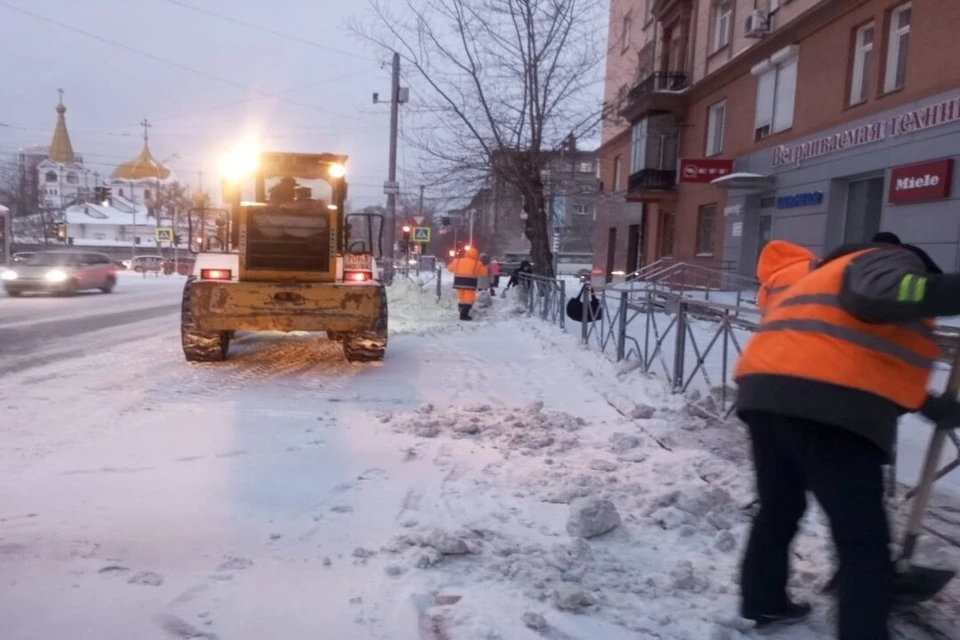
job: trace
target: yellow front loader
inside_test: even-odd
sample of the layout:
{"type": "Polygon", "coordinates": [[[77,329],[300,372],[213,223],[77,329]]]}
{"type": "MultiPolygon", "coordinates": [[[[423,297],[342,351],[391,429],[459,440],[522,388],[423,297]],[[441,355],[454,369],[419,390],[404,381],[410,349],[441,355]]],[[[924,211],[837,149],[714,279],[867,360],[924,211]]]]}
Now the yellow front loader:
{"type": "Polygon", "coordinates": [[[193,271],[184,288],[181,322],[182,348],[188,362],[224,361],[235,331],[326,332],[328,337],[341,342],[348,362],[382,361],[387,343],[388,312],[385,288],[377,278],[375,256],[383,226],[383,218],[375,214],[345,214],[346,189],[346,156],[330,154],[258,153],[228,163],[222,191],[227,210],[201,211],[198,236],[190,240],[199,244],[193,271]],[[328,197],[315,197],[314,188],[301,182],[322,181],[328,197]],[[252,200],[243,200],[245,189],[252,186],[252,200]]]}

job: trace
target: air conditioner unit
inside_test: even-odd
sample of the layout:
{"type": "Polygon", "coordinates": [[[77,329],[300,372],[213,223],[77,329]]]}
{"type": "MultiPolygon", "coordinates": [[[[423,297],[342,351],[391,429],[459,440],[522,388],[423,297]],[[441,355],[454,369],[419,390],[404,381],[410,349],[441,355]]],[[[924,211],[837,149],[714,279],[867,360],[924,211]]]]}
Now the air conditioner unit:
{"type": "Polygon", "coordinates": [[[762,11],[755,11],[748,14],[745,24],[745,36],[752,38],[760,38],[770,33],[770,22],[766,13],[762,11]]]}

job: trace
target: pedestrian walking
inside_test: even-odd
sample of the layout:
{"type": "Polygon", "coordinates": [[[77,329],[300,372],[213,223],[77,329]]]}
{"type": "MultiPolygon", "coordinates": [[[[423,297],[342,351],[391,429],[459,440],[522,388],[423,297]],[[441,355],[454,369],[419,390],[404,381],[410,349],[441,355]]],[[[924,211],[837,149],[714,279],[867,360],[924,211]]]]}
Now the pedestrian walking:
{"type": "Polygon", "coordinates": [[[459,316],[461,321],[469,321],[473,319],[469,316],[471,307],[475,304],[480,283],[480,278],[488,275],[487,269],[479,260],[479,251],[472,247],[465,250],[463,257],[456,258],[448,264],[448,270],[454,274],[453,286],[457,293],[459,305],[459,316]]]}
{"type": "Polygon", "coordinates": [[[933,337],[933,317],[960,315],[960,274],[944,274],[927,254],[915,246],[901,244],[894,234],[884,234],[870,244],[841,246],[773,299],[737,365],[735,379],[738,385],[737,412],[747,425],[752,445],[760,509],[754,521],[743,562],[741,614],[761,626],[802,618],[812,610],[808,604],[792,602],[787,593],[789,547],[807,506],[805,492],[811,491],[828,516],[839,559],[838,583],[839,597],[838,639],[842,640],[889,640],[888,618],[895,592],[895,575],[890,553],[890,533],[883,500],[883,465],[888,462],[894,444],[898,417],[917,410],[940,425],[958,425],[960,410],[956,399],[928,395],[927,384],[940,351],[933,337]]]}
{"type": "Polygon", "coordinates": [[[502,269],[499,261],[495,256],[491,261],[489,267],[491,278],[491,295],[496,295],[496,289],[498,288],[502,269]]]}

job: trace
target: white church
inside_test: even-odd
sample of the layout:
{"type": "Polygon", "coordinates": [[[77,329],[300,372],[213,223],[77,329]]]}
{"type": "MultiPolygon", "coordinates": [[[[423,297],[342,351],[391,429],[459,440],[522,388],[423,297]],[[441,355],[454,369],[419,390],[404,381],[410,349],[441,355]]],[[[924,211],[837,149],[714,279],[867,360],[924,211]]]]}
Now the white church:
{"type": "MultiPolygon", "coordinates": [[[[65,223],[66,232],[64,241],[76,246],[95,247],[129,247],[133,250],[173,246],[169,242],[158,246],[155,234],[157,227],[174,227],[173,220],[154,217],[153,204],[160,187],[174,181],[171,171],[153,158],[149,148],[148,123],[144,122],[143,149],[137,157],[116,167],[108,180],[101,184],[90,184],[90,173],[83,164],[83,159],[74,152],[67,128],[61,90],[61,98],[56,108],[57,119],[53,138],[46,157],[36,167],[41,204],[48,213],[47,220],[65,223]],[[94,187],[105,186],[111,188],[111,196],[107,202],[93,202],[94,187]]],[[[43,238],[29,237],[39,234],[33,233],[16,233],[17,240],[23,242],[43,242],[43,238]]],[[[180,248],[188,246],[184,236],[180,248]]]]}

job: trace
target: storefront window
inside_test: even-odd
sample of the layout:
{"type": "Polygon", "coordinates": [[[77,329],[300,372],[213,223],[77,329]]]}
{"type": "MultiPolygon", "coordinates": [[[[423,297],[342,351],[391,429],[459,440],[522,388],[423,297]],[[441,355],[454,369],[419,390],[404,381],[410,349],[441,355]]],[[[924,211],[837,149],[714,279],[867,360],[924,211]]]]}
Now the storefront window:
{"type": "Polygon", "coordinates": [[[796,56],[772,66],[758,75],[758,85],[755,130],[755,138],[759,140],[772,134],[791,128],[793,124],[796,89],[798,60],[796,56]]]}

